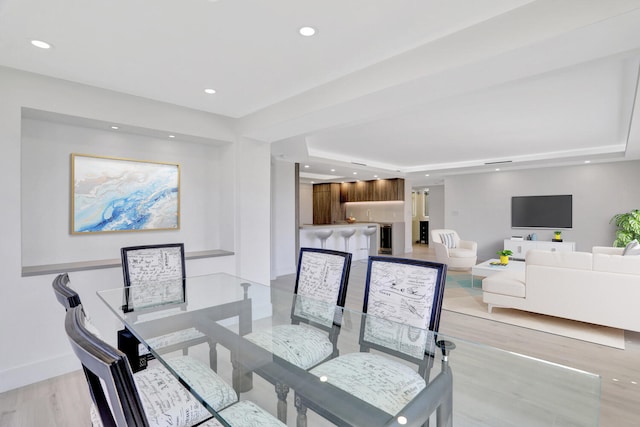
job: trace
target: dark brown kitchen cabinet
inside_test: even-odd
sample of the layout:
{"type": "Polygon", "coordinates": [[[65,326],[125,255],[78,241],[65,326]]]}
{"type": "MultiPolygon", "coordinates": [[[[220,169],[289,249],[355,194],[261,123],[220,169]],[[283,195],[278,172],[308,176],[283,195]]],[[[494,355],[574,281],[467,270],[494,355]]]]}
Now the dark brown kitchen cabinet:
{"type": "Polygon", "coordinates": [[[394,179],[384,179],[368,181],[350,182],[341,184],[340,199],[342,203],[349,202],[393,201],[404,201],[404,179],[398,178],[394,179]]]}
{"type": "Polygon", "coordinates": [[[345,221],[346,217],[346,208],[344,203],[349,202],[404,201],[404,179],[398,178],[393,179],[351,182],[345,183],[335,183],[313,184],[313,225],[329,224],[345,221]]]}
{"type": "Polygon", "coordinates": [[[340,184],[340,200],[342,203],[347,202],[354,201],[356,196],[355,195],[355,182],[346,182],[348,183],[344,183],[340,184]]]}
{"type": "Polygon", "coordinates": [[[397,178],[395,179],[391,179],[371,181],[373,184],[373,197],[375,201],[404,201],[404,179],[397,178]]]}
{"type": "Polygon", "coordinates": [[[355,183],[355,199],[354,201],[358,202],[373,201],[373,194],[371,186],[369,181],[359,181],[355,183]]]}
{"type": "Polygon", "coordinates": [[[336,183],[328,183],[326,184],[315,184],[313,187],[313,224],[319,225],[322,224],[332,224],[345,219],[345,209],[344,205],[340,203],[340,184],[336,183]]]}

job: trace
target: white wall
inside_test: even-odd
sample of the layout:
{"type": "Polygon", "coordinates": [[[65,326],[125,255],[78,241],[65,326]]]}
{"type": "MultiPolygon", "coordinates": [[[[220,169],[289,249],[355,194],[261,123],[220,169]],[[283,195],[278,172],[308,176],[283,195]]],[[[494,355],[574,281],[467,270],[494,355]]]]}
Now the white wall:
{"type": "Polygon", "coordinates": [[[221,148],[211,144],[190,143],[178,140],[161,139],[112,130],[90,128],[23,118],[22,123],[21,195],[22,263],[25,266],[119,258],[119,247],[139,244],[142,240],[147,244],[174,242],[183,242],[187,252],[214,249],[233,250],[233,246],[222,247],[220,241],[220,221],[212,222],[208,218],[220,218],[221,202],[220,166],[221,148]],[[180,209],[181,225],[180,230],[148,231],[141,233],[92,233],[74,236],[69,233],[71,164],[70,153],[77,153],[152,161],[176,163],[180,165],[180,209]]]}
{"type": "MultiPolygon", "coordinates": [[[[512,196],[531,195],[573,194],[573,228],[563,231],[563,240],[575,242],[578,251],[591,251],[592,246],[610,246],[614,239],[615,226],[608,223],[614,214],[640,208],[640,192],[637,187],[640,180],[640,160],[593,164],[568,167],[559,167],[456,176],[448,177],[445,182],[445,227],[456,229],[463,239],[478,241],[479,260],[493,258],[496,251],[502,248],[503,240],[513,235],[525,235],[536,232],[539,240],[551,240],[553,230],[512,229],[510,225],[510,201],[512,196]]],[[[430,190],[430,206],[434,206],[434,201],[430,190]]]]}
{"type": "MultiPolygon", "coordinates": [[[[61,196],[61,200],[48,199],[39,204],[38,187],[44,178],[23,176],[21,164],[28,164],[28,156],[35,156],[34,149],[48,135],[37,126],[25,128],[25,146],[22,145],[23,107],[75,117],[119,124],[123,130],[128,126],[227,142],[222,148],[203,151],[212,154],[218,149],[219,159],[193,159],[200,150],[192,146],[184,152],[172,145],[159,144],[157,149],[127,152],[122,156],[149,159],[171,155],[181,156],[182,161],[199,169],[197,176],[183,170],[186,181],[182,186],[184,201],[183,229],[174,235],[197,246],[211,243],[236,252],[237,256],[189,261],[186,269],[191,274],[224,271],[267,283],[270,276],[270,195],[270,157],[268,144],[237,138],[231,122],[221,117],[144,99],[0,67],[0,144],[2,151],[0,162],[4,184],[0,188],[3,208],[0,212],[0,222],[4,225],[0,250],[0,298],[4,303],[0,316],[0,340],[3,344],[0,354],[0,392],[80,368],[71,351],[63,327],[64,310],[54,298],[51,283],[55,275],[21,277],[23,251],[26,261],[33,262],[55,259],[78,262],[80,251],[70,236],[62,237],[61,258],[52,258],[49,252],[35,246],[59,245],[46,240],[53,234],[58,235],[60,230],[37,232],[50,233],[39,241],[35,231],[28,230],[37,211],[46,222],[67,232],[70,224],[59,213],[69,209],[69,195],[61,196]],[[209,168],[218,167],[220,172],[203,170],[209,160],[209,168]],[[23,203],[35,212],[21,212],[23,203]],[[220,183],[210,181],[220,175],[220,183]],[[26,243],[23,249],[22,234],[26,243]]],[[[122,285],[122,274],[119,267],[70,273],[72,284],[80,294],[87,311],[104,335],[114,341],[118,323],[97,298],[95,291],[122,285]]],[[[82,134],[91,139],[86,148],[92,153],[124,149],[125,145],[100,133],[62,127],[54,127],[80,139],[65,142],[54,138],[56,146],[64,152],[64,157],[54,148],[40,144],[39,148],[50,153],[52,165],[61,166],[73,144],[82,144],[82,134]]],[[[95,256],[113,253],[126,239],[104,235],[105,253],[92,242],[87,247],[95,256]]],[[[170,236],[169,232],[132,233],[142,245],[152,239],[170,236]]],[[[69,171],[68,163],[63,172],[50,170],[52,179],[64,183],[64,190],[57,190],[56,194],[64,194],[71,185],[61,176],[69,171]]],[[[145,145],[152,144],[151,140],[136,140],[145,145]]]]}
{"type": "Polygon", "coordinates": [[[429,187],[429,200],[428,198],[429,206],[429,242],[432,242],[431,235],[431,231],[435,229],[441,229],[445,228],[445,189],[444,185],[434,185],[429,187]]]}
{"type": "Polygon", "coordinates": [[[299,186],[299,217],[300,225],[313,224],[313,184],[304,184],[300,183],[299,186]]]}
{"type": "MultiPolygon", "coordinates": [[[[228,207],[228,213],[235,215],[236,270],[238,275],[244,278],[268,285],[271,276],[270,271],[271,246],[270,242],[271,228],[271,177],[270,148],[269,144],[241,137],[235,144],[235,170],[230,172],[230,176],[235,178],[235,204],[228,207]]],[[[222,225],[232,223],[225,220],[222,225]]]]}
{"type": "Polygon", "coordinates": [[[271,194],[272,218],[271,224],[272,244],[272,278],[296,272],[296,253],[295,242],[298,231],[295,225],[295,198],[296,172],[294,163],[275,160],[272,160],[272,172],[273,190],[271,194]]]}

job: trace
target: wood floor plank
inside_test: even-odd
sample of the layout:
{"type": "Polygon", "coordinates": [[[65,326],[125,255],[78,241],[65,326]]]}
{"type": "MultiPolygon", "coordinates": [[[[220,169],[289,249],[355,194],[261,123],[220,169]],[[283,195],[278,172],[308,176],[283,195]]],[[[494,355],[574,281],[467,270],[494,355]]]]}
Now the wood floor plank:
{"type": "Polygon", "coordinates": [[[90,399],[86,382],[83,372],[79,370],[74,372],[0,394],[0,427],[20,427],[51,426],[56,427],[91,426],[89,413],[90,399]]]}

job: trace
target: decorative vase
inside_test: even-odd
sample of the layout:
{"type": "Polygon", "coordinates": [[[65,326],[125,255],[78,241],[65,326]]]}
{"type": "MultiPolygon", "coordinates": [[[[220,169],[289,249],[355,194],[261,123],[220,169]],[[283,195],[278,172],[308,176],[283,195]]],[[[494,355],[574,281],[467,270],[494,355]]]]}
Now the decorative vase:
{"type": "Polygon", "coordinates": [[[509,260],[509,258],[510,257],[506,256],[501,255],[500,258],[500,263],[503,264],[508,264],[509,260]]]}

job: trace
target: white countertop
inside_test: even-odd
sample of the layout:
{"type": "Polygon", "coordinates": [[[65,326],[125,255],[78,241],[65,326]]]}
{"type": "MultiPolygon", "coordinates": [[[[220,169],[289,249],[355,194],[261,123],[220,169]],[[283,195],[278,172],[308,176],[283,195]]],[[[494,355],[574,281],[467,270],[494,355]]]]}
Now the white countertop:
{"type": "Polygon", "coordinates": [[[363,228],[369,227],[378,226],[378,223],[370,222],[359,222],[357,221],[351,224],[347,223],[333,224],[318,225],[308,224],[304,224],[298,228],[303,229],[308,229],[329,228],[358,228],[365,227],[363,228]]]}

